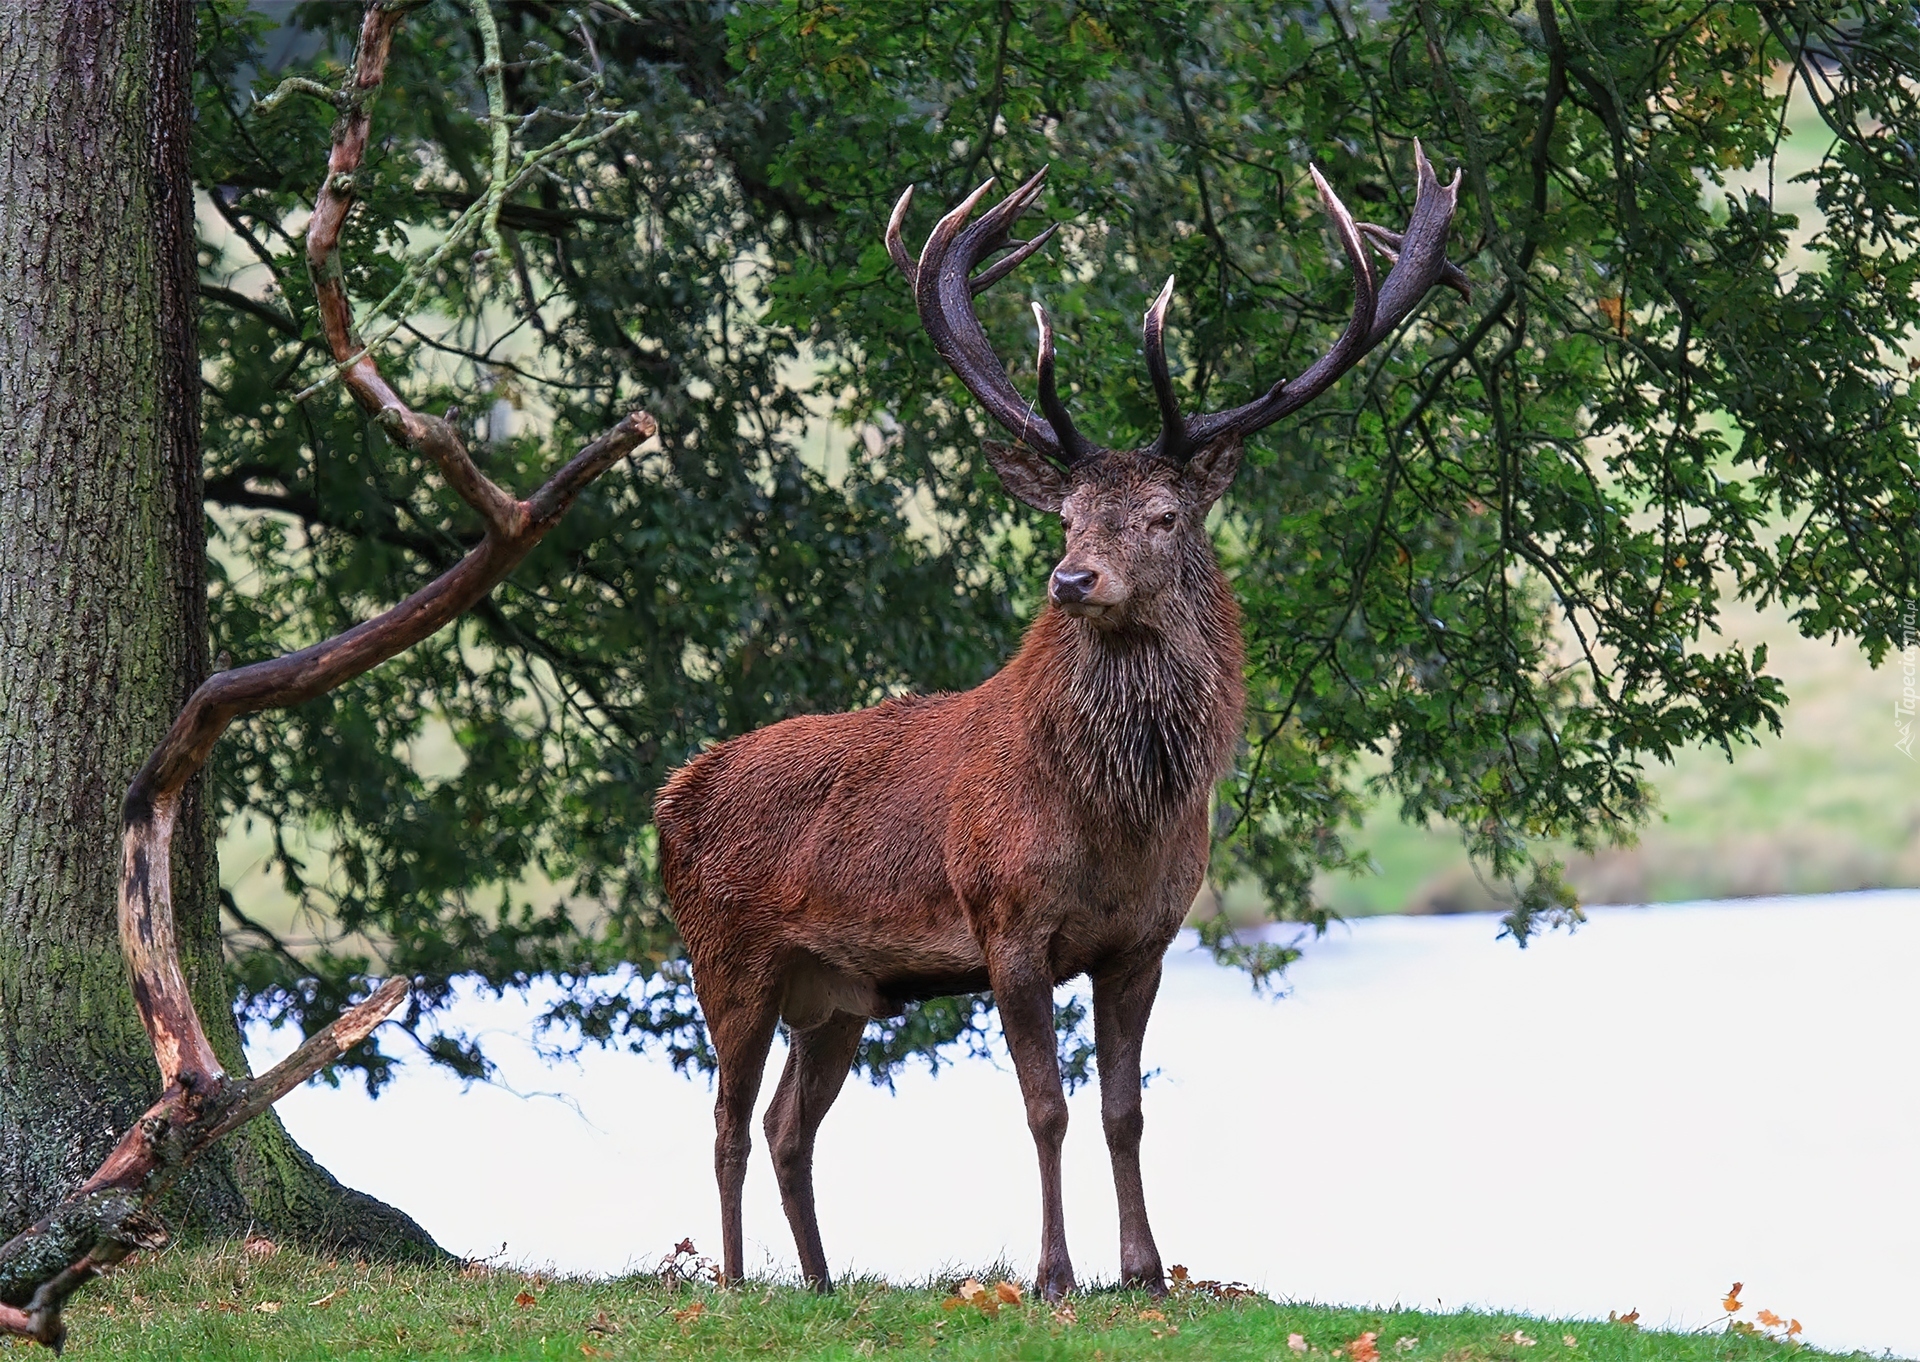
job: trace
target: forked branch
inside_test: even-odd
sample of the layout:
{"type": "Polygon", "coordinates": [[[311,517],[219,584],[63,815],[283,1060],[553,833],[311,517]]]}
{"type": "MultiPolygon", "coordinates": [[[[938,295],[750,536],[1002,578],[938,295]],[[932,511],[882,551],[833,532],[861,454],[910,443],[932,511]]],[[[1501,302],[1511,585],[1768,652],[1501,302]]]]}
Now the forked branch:
{"type": "Polygon", "coordinates": [[[328,345],[355,399],[401,446],[432,461],[487,527],[482,542],[442,576],[374,619],[290,655],[219,673],[198,688],[134,780],[124,802],[119,927],[136,1005],[161,1070],[161,1096],[116,1145],[100,1168],[52,1212],[0,1248],[0,1333],[24,1334],[59,1350],[65,1338],[61,1307],[74,1291],[137,1248],[164,1244],[167,1233],[147,1209],[206,1148],[349,1051],[398,1007],[409,991],[405,979],[391,979],[265,1074],[241,1079],[224,1073],[191,1002],[178,956],[171,892],[171,836],[185,786],[200,772],[220,735],[241,715],[298,704],[347,682],[439,630],[479,601],[533,548],[591,482],[656,432],[652,417],[635,411],[590,443],[523,501],[482,475],[449,423],[411,410],[390,387],[355,336],[336,248],[370,130],[370,100],[381,84],[401,7],[368,0],[356,62],[342,91],[328,174],[309,227],[308,254],[328,345]]]}

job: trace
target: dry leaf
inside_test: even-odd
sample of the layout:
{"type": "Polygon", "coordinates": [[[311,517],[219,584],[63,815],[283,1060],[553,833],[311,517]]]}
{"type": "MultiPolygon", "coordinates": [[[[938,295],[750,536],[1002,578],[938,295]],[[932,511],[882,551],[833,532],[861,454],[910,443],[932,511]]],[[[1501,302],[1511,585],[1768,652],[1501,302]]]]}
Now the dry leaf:
{"type": "Polygon", "coordinates": [[[283,1308],[280,1301],[262,1301],[253,1307],[254,1312],[268,1314],[276,1314],[283,1308]]]}
{"type": "Polygon", "coordinates": [[[1019,1287],[1011,1281],[1003,1280],[994,1287],[995,1294],[1001,1302],[1010,1305],[1016,1305],[1021,1302],[1023,1293],[1019,1287]]]}
{"type": "Polygon", "coordinates": [[[230,1300],[220,1300],[217,1307],[219,1312],[224,1313],[237,1313],[241,1311],[242,1307],[230,1300]]]}
{"type": "Polygon", "coordinates": [[[580,1352],[587,1357],[595,1358],[606,1357],[611,1355],[596,1348],[589,1342],[583,1341],[579,1346],[580,1352]]]}
{"type": "Polygon", "coordinates": [[[1722,1301],[1724,1309],[1730,1314],[1739,1311],[1742,1307],[1738,1296],[1743,1287],[1743,1282],[1735,1281],[1722,1301]]]}
{"type": "Polygon", "coordinates": [[[1351,1362],[1379,1362],[1380,1355],[1376,1345],[1377,1333],[1370,1331],[1363,1333],[1346,1347],[1351,1362]]]}
{"type": "Polygon", "coordinates": [[[1176,1264],[1169,1269],[1169,1277],[1176,1286],[1185,1283],[1189,1280],[1189,1271],[1184,1265],[1176,1264]]]}
{"type": "Polygon", "coordinates": [[[1770,1310],[1762,1308],[1758,1311],[1756,1317],[1761,1325],[1769,1327],[1779,1327],[1785,1323],[1783,1319],[1770,1310]]]}
{"type": "Polygon", "coordinates": [[[252,1236],[243,1241],[243,1251],[248,1257],[263,1260],[273,1257],[279,1250],[277,1243],[269,1238],[262,1236],[252,1236]]]}
{"type": "Polygon", "coordinates": [[[1050,1312],[1054,1322],[1069,1327],[1077,1323],[1077,1314],[1071,1305],[1064,1301],[1050,1312]]]}
{"type": "Polygon", "coordinates": [[[1298,1333],[1289,1333],[1287,1340],[1288,1349],[1297,1354],[1305,1354],[1308,1350],[1308,1344],[1302,1335],[1298,1333]]]}
{"type": "Polygon", "coordinates": [[[1788,1337],[1791,1338],[1799,1334],[1804,1330],[1798,1318],[1790,1319],[1787,1330],[1788,1337]]]}
{"type": "Polygon", "coordinates": [[[470,1260],[462,1266],[459,1275],[462,1279],[479,1279],[491,1276],[495,1270],[490,1264],[477,1260],[470,1260]]]}
{"type": "Polygon", "coordinates": [[[1636,1307],[1627,1313],[1618,1315],[1613,1312],[1609,1311],[1609,1321],[1637,1328],[1640,1313],[1636,1307]]]}
{"type": "Polygon", "coordinates": [[[1141,1321],[1165,1322],[1167,1317],[1160,1311],[1153,1309],[1146,1309],[1138,1312],[1137,1318],[1141,1321]]]}
{"type": "Polygon", "coordinates": [[[529,1308],[537,1304],[537,1297],[530,1292],[523,1290],[514,1297],[514,1304],[521,1308],[529,1308]]]}
{"type": "Polygon", "coordinates": [[[1563,1345],[1568,1348],[1578,1348],[1578,1340],[1576,1336],[1571,1334],[1564,1334],[1562,1340],[1563,1345]]]}
{"type": "Polygon", "coordinates": [[[1394,1346],[1396,1352],[1410,1352],[1418,1346],[1419,1340],[1417,1336],[1402,1336],[1396,1339],[1394,1346]]]}
{"type": "Polygon", "coordinates": [[[1537,1340],[1527,1335],[1523,1331],[1515,1330],[1508,1338],[1518,1347],[1531,1347],[1536,1346],[1537,1340]]]}
{"type": "Polygon", "coordinates": [[[589,1333],[612,1334],[620,1332],[620,1327],[612,1321],[604,1309],[599,1309],[593,1322],[587,1326],[589,1333]]]}
{"type": "Polygon", "coordinates": [[[676,1322],[684,1326],[694,1323],[705,1313],[706,1308],[704,1302],[696,1300],[684,1309],[673,1311],[673,1317],[676,1322]]]}
{"type": "Polygon", "coordinates": [[[945,1298],[942,1302],[943,1309],[951,1311],[960,1307],[965,1303],[961,1297],[956,1295],[945,1298]]]}
{"type": "Polygon", "coordinates": [[[1598,306],[1620,336],[1626,336],[1628,328],[1628,315],[1621,299],[1617,296],[1599,297],[1598,306]]]}
{"type": "Polygon", "coordinates": [[[335,1299],[344,1294],[347,1288],[341,1287],[309,1302],[309,1308],[327,1309],[335,1299]]]}

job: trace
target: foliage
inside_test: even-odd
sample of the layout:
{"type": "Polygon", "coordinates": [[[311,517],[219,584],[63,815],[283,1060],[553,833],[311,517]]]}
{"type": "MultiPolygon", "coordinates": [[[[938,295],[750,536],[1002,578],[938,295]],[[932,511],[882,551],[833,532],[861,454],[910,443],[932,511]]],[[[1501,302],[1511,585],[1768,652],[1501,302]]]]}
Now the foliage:
{"type": "Polygon", "coordinates": [[[1098,1290],[1077,1295],[1064,1310],[1031,1298],[995,1271],[970,1284],[963,1273],[918,1287],[894,1287],[872,1278],[849,1282],[826,1298],[781,1282],[750,1282],[741,1290],[717,1290],[682,1270],[698,1263],[691,1253],[670,1255],[655,1273],[612,1280],[560,1278],[482,1267],[409,1267],[335,1262],[258,1240],[169,1251],[109,1277],[70,1311],[73,1355],[141,1361],[182,1357],[529,1358],[731,1358],[842,1359],[881,1356],[985,1358],[1186,1357],[1212,1359],[1332,1358],[1467,1362],[1564,1357],[1603,1362],[1716,1362],[1832,1356],[1753,1328],[1682,1334],[1639,1329],[1633,1322],[1553,1321],[1513,1315],[1340,1308],[1274,1301],[1219,1283],[1186,1280],[1161,1302],[1133,1292],[1098,1290]]]}
{"type": "MultiPolygon", "coordinates": [[[[1785,696],[1764,658],[1714,633],[1728,597],[1787,604],[1806,633],[1852,637],[1878,662],[1920,583],[1920,466],[1906,346],[1920,317],[1915,108],[1920,32],[1912,5],[1684,0],[1593,7],[1422,0],[1367,7],[987,0],[647,6],[630,22],[608,8],[496,3],[512,152],[549,158],[500,212],[502,252],[430,254],[490,183],[480,35],[468,9],[438,0],[403,25],[344,251],[354,296],[371,305],[418,270],[427,286],[382,361],[420,406],[517,401],[523,429],[487,447],[493,473],[510,482],[639,404],[661,417],[664,449],[586,500],[468,627],[345,690],[235,733],[218,775],[224,807],[273,829],[287,885],[314,908],[319,941],[291,944],[232,905],[238,988],[255,1012],[317,1026],[373,972],[424,980],[415,1030],[434,1055],[479,1074],[485,1057],[432,1019],[451,976],[565,979],[567,1031],[704,1058],[704,1041],[650,867],[649,798],[664,774],[703,743],[788,715],[980,680],[1011,650],[1058,531],[1001,495],[977,450],[985,428],[922,335],[880,237],[899,190],[919,186],[909,237],[981,179],[1053,164],[1046,211],[1070,225],[1050,250],[979,301],[1007,356],[1027,350],[1026,299],[1047,300],[1080,428],[1125,446],[1156,428],[1134,322],[1168,271],[1178,276],[1176,376],[1192,409],[1237,403],[1320,353],[1343,324],[1350,293],[1304,178],[1312,157],[1362,214],[1394,227],[1406,218],[1413,138],[1465,174],[1453,253],[1476,283],[1472,303],[1437,293],[1394,340],[1306,413],[1259,438],[1216,530],[1245,609],[1253,698],[1245,759],[1219,796],[1214,881],[1255,881],[1277,916],[1321,921],[1312,876],[1366,861],[1350,830],[1373,797],[1458,828],[1489,875],[1510,887],[1515,937],[1579,912],[1543,842],[1589,848],[1628,837],[1649,812],[1647,769],[1692,743],[1732,748],[1778,723],[1785,696]],[[1789,84],[1810,91],[1830,136],[1813,176],[1823,221],[1803,226],[1772,206],[1789,84]],[[330,873],[309,873],[290,833],[319,830],[330,873]],[[458,747],[448,770],[419,759],[443,723],[458,747]]],[[[300,92],[249,110],[287,71],[257,72],[264,24],[228,0],[204,8],[196,167],[207,198],[208,498],[218,533],[215,645],[248,659],[328,633],[443,569],[475,529],[332,390],[291,400],[325,373],[297,239],[334,110],[300,92]]],[[[977,1037],[989,1008],[963,998],[869,1032],[868,1071],[977,1037]]],[[[300,20],[326,41],[299,69],[335,84],[356,17],[350,6],[307,5],[300,20]]],[[[1203,930],[1219,953],[1267,978],[1288,953],[1213,919],[1203,930]]]]}

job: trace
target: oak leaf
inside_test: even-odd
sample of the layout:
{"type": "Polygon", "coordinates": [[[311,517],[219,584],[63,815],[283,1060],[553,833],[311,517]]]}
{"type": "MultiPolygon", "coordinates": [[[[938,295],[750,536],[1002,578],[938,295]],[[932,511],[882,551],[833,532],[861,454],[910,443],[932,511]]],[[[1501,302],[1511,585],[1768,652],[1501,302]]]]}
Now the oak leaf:
{"type": "Polygon", "coordinates": [[[1000,1302],[1010,1305],[1018,1305],[1022,1299],[1022,1291],[1016,1284],[1007,1280],[1002,1280],[994,1287],[994,1292],[1000,1302]]]}
{"type": "Polygon", "coordinates": [[[1722,1301],[1724,1309],[1730,1314],[1739,1311],[1742,1307],[1738,1297],[1743,1287],[1743,1282],[1735,1281],[1722,1301]]]}
{"type": "Polygon", "coordinates": [[[1756,1318],[1761,1325],[1771,1328],[1782,1326],[1786,1322],[1771,1310],[1763,1308],[1757,1312],[1756,1318]]]}
{"type": "Polygon", "coordinates": [[[1352,1362],[1379,1362],[1380,1355],[1376,1345],[1377,1332],[1367,1331],[1348,1344],[1347,1353],[1352,1362]]]}
{"type": "Polygon", "coordinates": [[[521,1308],[529,1308],[537,1304],[537,1297],[528,1291],[522,1289],[514,1298],[514,1304],[521,1308]]]}

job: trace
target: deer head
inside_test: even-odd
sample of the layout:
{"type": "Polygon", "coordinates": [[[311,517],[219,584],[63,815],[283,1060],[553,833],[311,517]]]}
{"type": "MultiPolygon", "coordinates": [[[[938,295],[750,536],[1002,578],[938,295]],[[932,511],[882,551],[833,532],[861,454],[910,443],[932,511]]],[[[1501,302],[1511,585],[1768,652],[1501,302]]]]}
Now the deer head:
{"type": "Polygon", "coordinates": [[[973,310],[972,299],[1046,245],[1057,223],[1023,242],[1012,238],[1012,225],[1037,200],[1046,172],[1044,168],[972,224],[967,222],[994,182],[990,179],[937,223],[916,263],[901,240],[901,224],[913,198],[910,186],[898,200],[886,232],[888,251],[913,288],[918,312],[936,348],[975,398],[1013,437],[1012,443],[987,442],[985,451],[1008,493],[1036,509],[1061,516],[1068,549],[1049,579],[1049,598],[1062,610],[1109,627],[1146,608],[1201,562],[1210,563],[1203,518],[1237,475],[1246,437],[1285,417],[1325,390],[1405,320],[1436,282],[1468,293],[1466,276],[1446,260],[1445,245],[1460,177],[1441,187],[1416,140],[1417,199],[1405,234],[1355,221],[1316,167],[1310,172],[1350,264],[1355,293],[1351,320],[1338,342],[1299,376],[1278,381],[1264,395],[1233,409],[1189,416],[1182,413],[1164,352],[1165,326],[1175,281],[1170,276],[1144,316],[1143,335],[1149,376],[1161,415],[1161,431],[1151,444],[1129,452],[1096,446],[1076,430],[1057,388],[1052,328],[1044,307],[1032,304],[1038,327],[1038,410],[1015,390],[973,310]],[[1376,280],[1368,242],[1393,265],[1384,283],[1376,280]],[[1008,253],[975,276],[975,267],[1003,250],[1008,253]]]}

